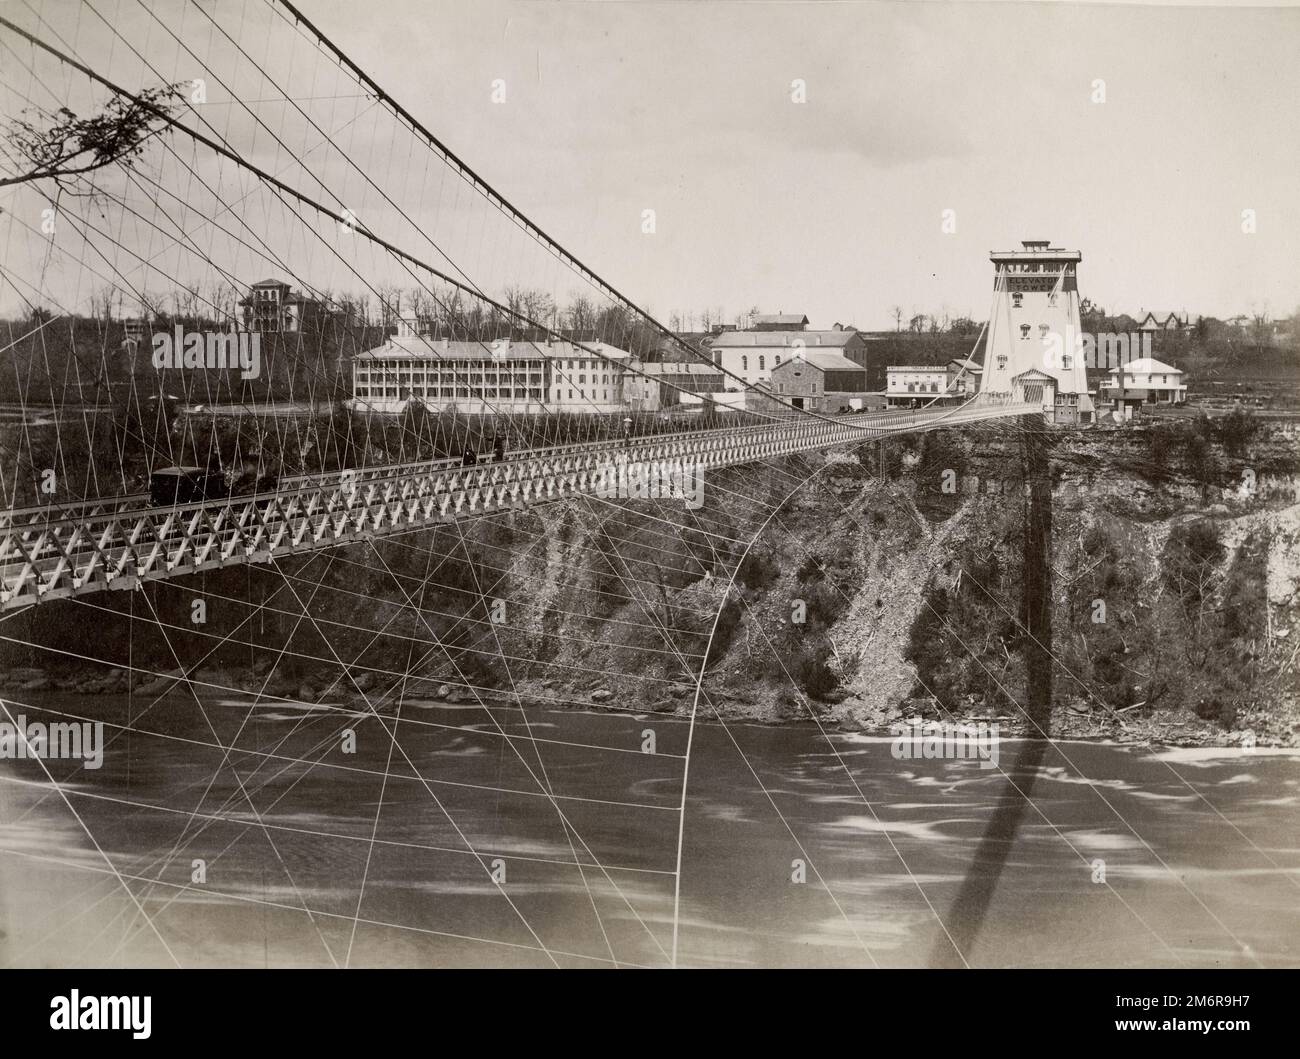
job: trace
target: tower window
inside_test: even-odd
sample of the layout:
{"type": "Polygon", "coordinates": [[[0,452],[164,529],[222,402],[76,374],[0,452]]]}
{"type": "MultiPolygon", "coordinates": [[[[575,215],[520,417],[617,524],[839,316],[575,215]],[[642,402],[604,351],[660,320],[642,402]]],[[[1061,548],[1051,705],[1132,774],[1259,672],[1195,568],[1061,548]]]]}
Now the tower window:
{"type": "Polygon", "coordinates": [[[999,354],[997,357],[997,367],[1000,369],[1006,369],[1008,359],[1006,354],[999,354]]]}
{"type": "Polygon", "coordinates": [[[1020,308],[1022,304],[1022,293],[1012,293],[1012,303],[1014,308],[1020,308]]]}
{"type": "Polygon", "coordinates": [[[1054,293],[1049,294],[1049,306],[1056,307],[1058,300],[1058,296],[1054,293]]]}
{"type": "Polygon", "coordinates": [[[1063,369],[1070,369],[1072,366],[1072,359],[1071,355],[1063,354],[1062,359],[1062,365],[1063,369]]]}
{"type": "Polygon", "coordinates": [[[1020,326],[1021,338],[1023,340],[1029,339],[1030,327],[1027,323],[1020,326]]]}
{"type": "Polygon", "coordinates": [[[1039,330],[1040,338],[1046,338],[1048,331],[1048,325],[1044,324],[1039,324],[1039,330]]]}

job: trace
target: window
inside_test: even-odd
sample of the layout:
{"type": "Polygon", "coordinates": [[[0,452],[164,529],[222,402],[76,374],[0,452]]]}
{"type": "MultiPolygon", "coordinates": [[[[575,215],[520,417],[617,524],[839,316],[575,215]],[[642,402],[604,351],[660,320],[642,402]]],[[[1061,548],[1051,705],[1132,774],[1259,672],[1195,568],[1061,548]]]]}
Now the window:
{"type": "Polygon", "coordinates": [[[1020,326],[1021,340],[1028,340],[1029,337],[1030,327],[1027,323],[1020,326]]]}
{"type": "Polygon", "coordinates": [[[1014,308],[1021,308],[1022,304],[1022,293],[1013,293],[1012,298],[1012,304],[1014,308]]]}
{"type": "Polygon", "coordinates": [[[760,355],[758,359],[758,364],[759,370],[765,370],[765,356],[760,355]]]}
{"type": "Polygon", "coordinates": [[[1049,306],[1056,307],[1058,300],[1058,296],[1054,293],[1049,294],[1049,306]]]}
{"type": "Polygon", "coordinates": [[[916,392],[914,383],[909,382],[907,385],[907,392],[912,393],[916,392]]]}
{"type": "Polygon", "coordinates": [[[748,359],[747,355],[742,355],[741,359],[741,363],[742,371],[748,371],[748,359]]]}
{"type": "Polygon", "coordinates": [[[1047,324],[1039,324],[1039,332],[1040,338],[1046,338],[1049,329],[1047,324]]]}
{"type": "Polygon", "coordinates": [[[1006,369],[1008,359],[1006,354],[999,354],[997,357],[997,367],[1000,369],[1006,369]]]}
{"type": "Polygon", "coordinates": [[[774,358],[774,367],[781,365],[781,357],[778,353],[774,358]]]}
{"type": "Polygon", "coordinates": [[[1062,368],[1069,370],[1072,366],[1072,357],[1068,354],[1062,354],[1062,368]]]}

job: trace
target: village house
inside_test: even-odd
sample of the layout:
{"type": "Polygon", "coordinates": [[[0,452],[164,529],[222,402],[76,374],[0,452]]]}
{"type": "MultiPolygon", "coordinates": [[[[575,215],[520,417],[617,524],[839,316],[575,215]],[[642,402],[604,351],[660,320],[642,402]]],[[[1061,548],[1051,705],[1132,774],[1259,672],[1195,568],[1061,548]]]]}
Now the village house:
{"type": "Polygon", "coordinates": [[[1138,330],[1145,332],[1178,332],[1190,329],[1189,317],[1186,312],[1179,313],[1170,311],[1148,311],[1138,320],[1138,330]]]}
{"type": "Polygon", "coordinates": [[[779,400],[788,401],[794,408],[826,413],[832,413],[849,409],[851,400],[861,397],[866,387],[866,373],[864,369],[838,352],[810,350],[774,366],[769,386],[779,400]]]}
{"type": "Polygon", "coordinates": [[[1100,385],[1098,392],[1099,399],[1111,402],[1114,409],[1126,418],[1143,405],[1177,405],[1186,402],[1187,388],[1183,371],[1152,358],[1141,358],[1124,365],[1123,369],[1114,368],[1100,385]]]}
{"type": "Polygon", "coordinates": [[[886,400],[890,407],[911,407],[920,403],[936,400],[946,393],[948,381],[948,369],[941,365],[892,365],[886,367],[886,400]]]}
{"type": "MultiPolygon", "coordinates": [[[[859,332],[851,330],[758,330],[726,332],[713,338],[711,350],[715,365],[739,377],[748,385],[770,379],[773,371],[797,353],[829,352],[838,354],[861,366],[865,366],[866,343],[859,332]]],[[[728,378],[724,383],[728,389],[738,389],[737,380],[728,378]]]]}
{"type": "Polygon", "coordinates": [[[944,365],[908,365],[887,367],[885,396],[888,407],[906,407],[935,402],[948,402],[964,400],[977,393],[982,368],[976,361],[955,359],[944,365]]]}
{"type": "Polygon", "coordinates": [[[301,332],[324,314],[323,302],[291,290],[290,284],[278,280],[266,279],[253,284],[248,295],[240,299],[238,303],[245,330],[261,332],[301,332]]]}
{"type": "Polygon", "coordinates": [[[806,329],[809,321],[805,315],[799,314],[776,314],[754,314],[750,320],[749,330],[762,331],[802,331],[806,329]]]}

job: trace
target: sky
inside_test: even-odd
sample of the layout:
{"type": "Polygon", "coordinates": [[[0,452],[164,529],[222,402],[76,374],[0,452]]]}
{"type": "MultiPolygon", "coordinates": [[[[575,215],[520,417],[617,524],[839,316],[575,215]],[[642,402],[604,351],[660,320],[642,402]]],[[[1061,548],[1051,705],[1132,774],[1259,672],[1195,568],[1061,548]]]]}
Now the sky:
{"type": "Polygon", "coordinates": [[[818,326],[847,321],[867,330],[893,327],[891,310],[985,317],[991,295],[989,252],[1037,238],[1082,251],[1081,293],[1112,312],[1171,309],[1221,316],[1257,311],[1286,316],[1300,307],[1300,145],[1294,107],[1300,92],[1300,11],[1289,9],[950,2],[651,2],[299,0],[303,12],[409,110],[551,235],[659,318],[713,309],[803,312],[818,326]],[[654,233],[643,232],[644,210],[654,210],[654,233]],[[1246,210],[1254,211],[1254,232],[1242,231],[1246,210]],[[804,84],[805,102],[794,102],[796,78],[804,84]]]}
{"type": "MultiPolygon", "coordinates": [[[[990,252],[1041,239],[1081,252],[1080,293],[1113,314],[1177,310],[1194,315],[1291,314],[1300,309],[1300,145],[1295,108],[1300,92],[1300,9],[1242,6],[842,0],[295,0],[306,17],[493,187],[606,280],[665,323],[728,319],[748,310],[807,314],[815,327],[893,328],[893,311],[986,319],[991,298],[990,252]]],[[[204,76],[208,94],[181,114],[247,160],[329,206],[354,208],[369,231],[499,298],[507,285],[539,285],[563,302],[580,283],[484,200],[463,186],[304,35],[276,0],[31,0],[10,13],[35,33],[132,91],[204,76]]],[[[146,294],[226,277],[237,287],[274,272],[316,292],[412,285],[412,275],[370,241],[343,239],[309,207],[292,214],[267,185],[174,132],[143,155],[134,177],[107,169],[97,180],[128,195],[100,218],[94,200],[66,200],[52,239],[42,230],[50,187],[32,184],[0,191],[0,244],[16,283],[0,284],[0,312],[15,312],[33,292],[55,307],[87,306],[104,284],[146,294]]],[[[104,89],[8,32],[0,34],[0,112],[18,111],[30,101],[88,112],[108,98],[104,89]]]]}

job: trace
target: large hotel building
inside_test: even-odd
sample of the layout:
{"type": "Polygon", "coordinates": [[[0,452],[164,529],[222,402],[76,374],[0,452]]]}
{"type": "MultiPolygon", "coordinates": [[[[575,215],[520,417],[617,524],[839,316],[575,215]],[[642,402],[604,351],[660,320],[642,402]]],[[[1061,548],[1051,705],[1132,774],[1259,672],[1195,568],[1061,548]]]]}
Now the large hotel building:
{"type": "Polygon", "coordinates": [[[625,409],[624,380],[631,357],[628,352],[598,341],[578,345],[565,341],[458,341],[419,335],[408,321],[401,322],[398,334],[381,346],[353,358],[353,396],[348,406],[363,412],[400,413],[411,399],[418,399],[432,410],[456,410],[465,413],[617,412],[625,409]]]}

